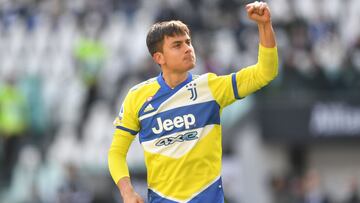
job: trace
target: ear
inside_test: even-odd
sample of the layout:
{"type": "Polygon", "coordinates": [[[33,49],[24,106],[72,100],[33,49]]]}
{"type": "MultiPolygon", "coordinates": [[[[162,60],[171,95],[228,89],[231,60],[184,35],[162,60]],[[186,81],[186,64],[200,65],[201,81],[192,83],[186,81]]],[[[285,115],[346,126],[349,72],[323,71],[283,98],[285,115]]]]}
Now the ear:
{"type": "Polygon", "coordinates": [[[155,54],[154,52],[152,59],[153,57],[153,59],[157,64],[162,65],[165,63],[165,59],[163,54],[160,52],[156,52],[155,54]]]}

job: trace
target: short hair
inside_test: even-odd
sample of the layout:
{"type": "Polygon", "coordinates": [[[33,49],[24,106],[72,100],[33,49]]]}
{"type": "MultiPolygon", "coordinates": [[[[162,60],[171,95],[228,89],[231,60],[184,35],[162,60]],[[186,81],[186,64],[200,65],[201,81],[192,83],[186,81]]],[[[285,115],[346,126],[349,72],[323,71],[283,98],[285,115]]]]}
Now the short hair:
{"type": "Polygon", "coordinates": [[[179,20],[172,20],[170,21],[166,21],[160,22],[153,24],[149,31],[147,35],[146,42],[149,51],[152,57],[155,52],[162,51],[163,42],[165,37],[165,36],[169,36],[173,37],[175,35],[184,35],[186,34],[190,36],[190,31],[186,24],[179,20]]]}

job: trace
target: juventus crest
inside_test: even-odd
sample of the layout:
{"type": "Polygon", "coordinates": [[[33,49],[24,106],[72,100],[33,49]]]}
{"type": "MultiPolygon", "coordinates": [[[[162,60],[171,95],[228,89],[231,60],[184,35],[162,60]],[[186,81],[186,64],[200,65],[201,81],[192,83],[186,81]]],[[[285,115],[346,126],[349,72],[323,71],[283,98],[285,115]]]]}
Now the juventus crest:
{"type": "Polygon", "coordinates": [[[194,101],[197,99],[197,94],[196,83],[190,83],[186,85],[187,90],[189,90],[191,94],[191,95],[190,99],[194,101]]]}

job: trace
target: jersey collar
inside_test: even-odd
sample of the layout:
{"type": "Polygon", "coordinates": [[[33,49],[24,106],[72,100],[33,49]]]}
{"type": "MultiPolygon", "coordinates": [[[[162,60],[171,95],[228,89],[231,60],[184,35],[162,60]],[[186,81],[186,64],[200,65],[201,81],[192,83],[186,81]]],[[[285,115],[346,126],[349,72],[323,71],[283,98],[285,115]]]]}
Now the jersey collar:
{"type": "Polygon", "coordinates": [[[183,87],[184,86],[188,83],[192,81],[192,75],[189,71],[188,74],[188,75],[187,79],[174,88],[171,88],[167,85],[162,76],[163,73],[162,72],[158,75],[157,80],[160,85],[162,89],[163,87],[166,90],[172,91],[176,91],[183,87]]]}

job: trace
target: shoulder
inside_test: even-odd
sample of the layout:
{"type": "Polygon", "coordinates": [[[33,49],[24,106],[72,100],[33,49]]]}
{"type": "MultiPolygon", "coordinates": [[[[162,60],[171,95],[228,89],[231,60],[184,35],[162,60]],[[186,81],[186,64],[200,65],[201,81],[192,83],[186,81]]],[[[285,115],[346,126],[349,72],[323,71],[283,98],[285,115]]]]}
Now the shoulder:
{"type": "Polygon", "coordinates": [[[206,81],[212,77],[214,76],[212,75],[217,76],[213,73],[207,73],[199,75],[197,74],[193,74],[192,77],[192,81],[206,81]]]}
{"type": "Polygon", "coordinates": [[[221,78],[222,80],[222,76],[219,76],[214,73],[208,72],[210,73],[207,73],[199,75],[194,75],[192,76],[192,80],[198,83],[205,83],[209,84],[220,81],[221,78]]]}
{"type": "Polygon", "coordinates": [[[157,81],[156,77],[149,79],[134,86],[129,90],[125,98],[124,103],[125,106],[132,106],[130,107],[136,109],[136,111],[140,109],[140,108],[149,97],[154,95],[158,90],[160,86],[157,81]]]}
{"type": "Polygon", "coordinates": [[[215,74],[215,73],[210,72],[205,74],[204,74],[200,76],[200,78],[204,77],[208,79],[209,81],[220,80],[226,79],[232,76],[232,74],[220,75],[215,74]]]}
{"type": "Polygon", "coordinates": [[[131,88],[130,87],[129,94],[137,94],[135,93],[140,92],[142,91],[153,87],[157,85],[157,77],[153,77],[155,78],[151,78],[136,85],[131,88]]]}
{"type": "Polygon", "coordinates": [[[132,112],[130,113],[136,115],[138,111],[146,100],[147,96],[148,97],[149,93],[156,91],[158,89],[159,85],[158,85],[156,77],[155,78],[151,78],[138,84],[137,84],[130,88],[130,89],[125,97],[120,110],[119,117],[122,118],[125,111],[126,112],[132,112]]]}
{"type": "Polygon", "coordinates": [[[199,78],[204,75],[206,74],[201,75],[195,74],[192,75],[192,80],[195,80],[199,78]]]}

